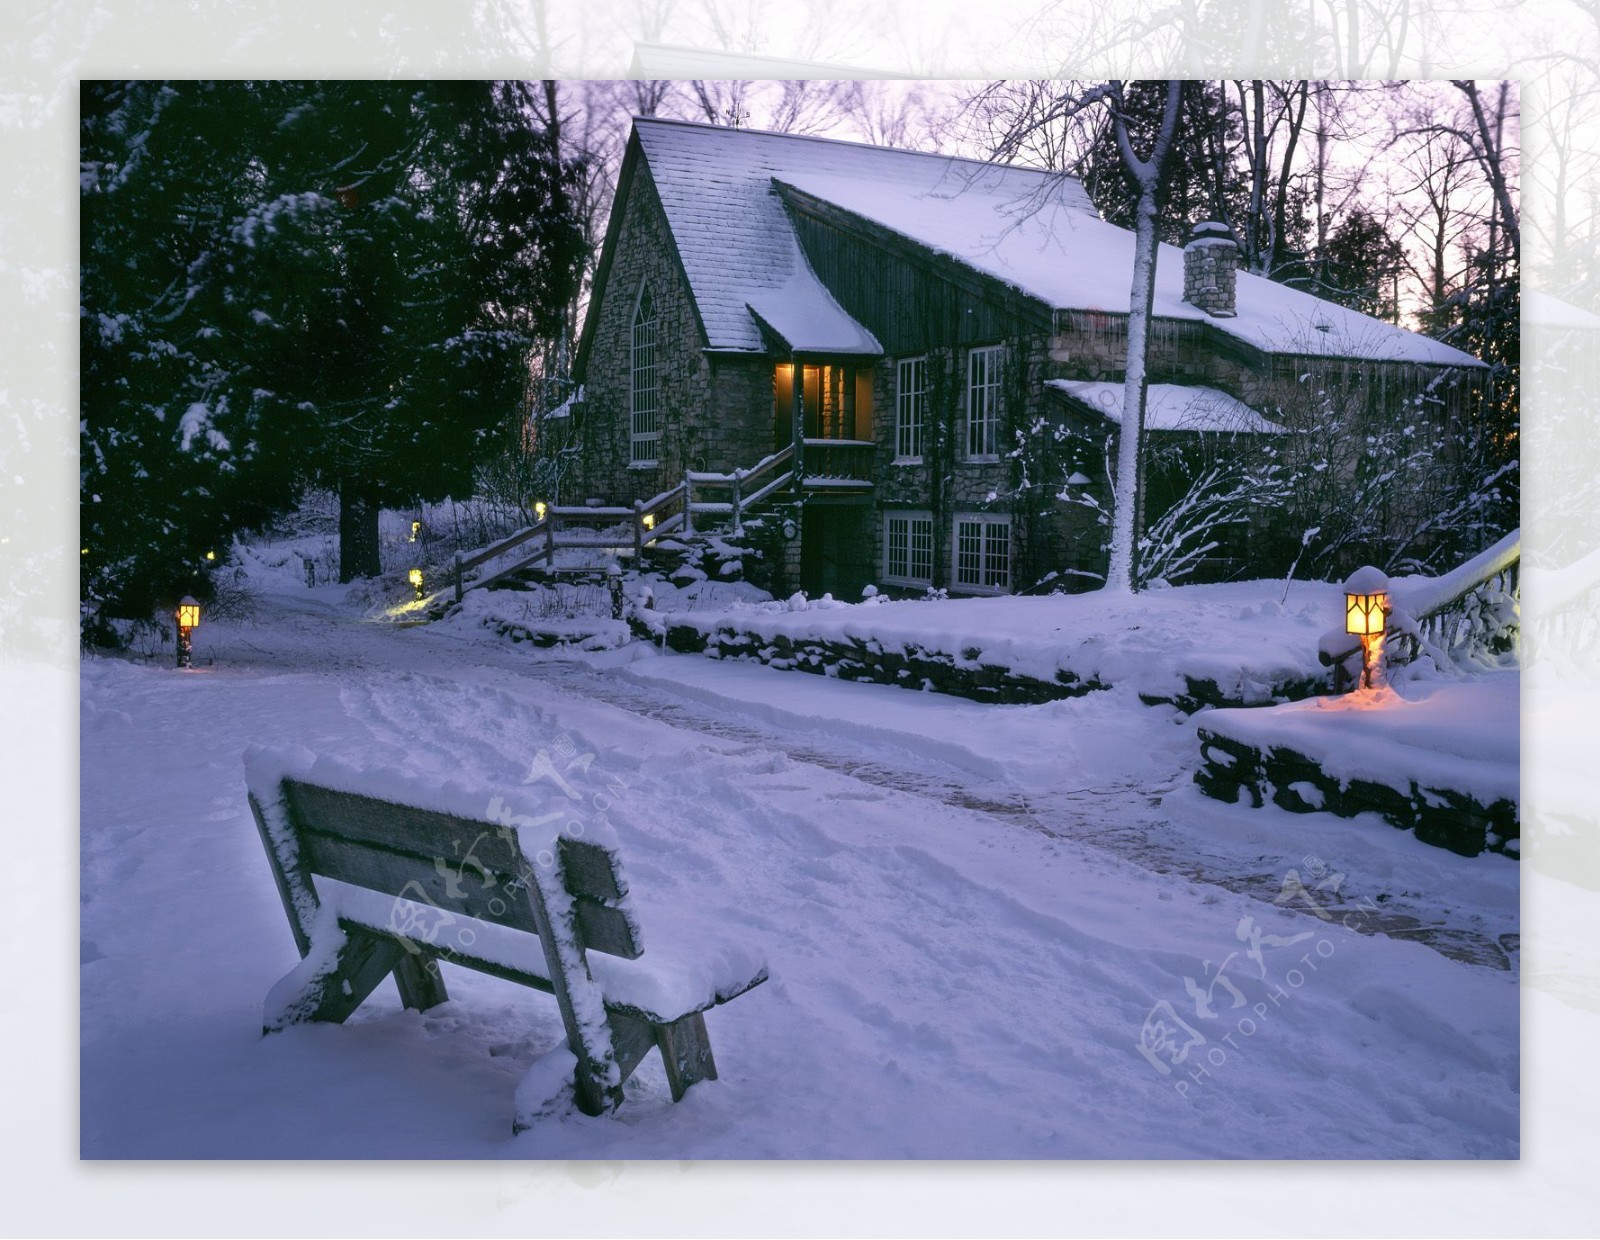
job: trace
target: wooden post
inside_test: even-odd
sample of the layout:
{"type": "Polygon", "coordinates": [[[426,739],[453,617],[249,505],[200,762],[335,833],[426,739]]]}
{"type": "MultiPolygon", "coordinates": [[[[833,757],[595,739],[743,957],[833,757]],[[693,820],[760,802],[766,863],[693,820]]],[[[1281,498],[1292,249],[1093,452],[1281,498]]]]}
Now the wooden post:
{"type": "Polygon", "coordinates": [[[619,563],[613,559],[607,566],[607,583],[611,602],[612,616],[613,620],[623,620],[624,610],[623,578],[619,563]]]}
{"type": "Polygon", "coordinates": [[[636,566],[640,561],[642,556],[644,528],[643,521],[643,501],[636,499],[633,504],[634,512],[633,539],[634,555],[636,566]]]}
{"type": "Polygon", "coordinates": [[[556,527],[558,519],[554,511],[547,512],[545,533],[546,537],[546,555],[547,567],[554,569],[554,560],[556,545],[556,527]]]}
{"type": "Polygon", "coordinates": [[[689,472],[686,471],[683,486],[683,505],[684,519],[683,526],[685,534],[690,537],[694,535],[693,504],[693,490],[689,472]]]}
{"type": "Polygon", "coordinates": [[[744,475],[744,470],[735,470],[732,476],[731,492],[732,504],[732,532],[735,536],[742,534],[741,505],[741,486],[744,475]]]}
{"type": "Polygon", "coordinates": [[[454,595],[456,603],[462,603],[464,595],[463,574],[462,564],[463,558],[462,553],[458,548],[454,554],[454,595]]]}
{"type": "Polygon", "coordinates": [[[792,355],[793,382],[792,387],[792,417],[793,467],[797,496],[803,496],[804,478],[804,438],[805,426],[803,398],[804,379],[802,366],[798,355],[792,355]]]}

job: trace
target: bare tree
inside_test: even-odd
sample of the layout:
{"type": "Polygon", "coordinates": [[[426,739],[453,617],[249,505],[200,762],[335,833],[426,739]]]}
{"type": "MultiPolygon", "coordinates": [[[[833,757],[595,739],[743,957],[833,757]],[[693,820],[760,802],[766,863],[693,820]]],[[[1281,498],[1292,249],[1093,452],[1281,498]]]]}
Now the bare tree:
{"type": "Polygon", "coordinates": [[[1118,488],[1106,589],[1131,593],[1135,587],[1134,566],[1144,488],[1142,446],[1147,390],[1148,331],[1154,292],[1157,255],[1157,196],[1162,168],[1167,159],[1177,127],[1181,81],[1168,79],[1161,127],[1149,154],[1141,156],[1133,148],[1121,107],[1123,96],[1121,82],[1107,83],[1100,96],[1109,103],[1118,145],[1128,174],[1140,187],[1136,215],[1134,268],[1132,275],[1122,424],[1118,442],[1118,488]]]}

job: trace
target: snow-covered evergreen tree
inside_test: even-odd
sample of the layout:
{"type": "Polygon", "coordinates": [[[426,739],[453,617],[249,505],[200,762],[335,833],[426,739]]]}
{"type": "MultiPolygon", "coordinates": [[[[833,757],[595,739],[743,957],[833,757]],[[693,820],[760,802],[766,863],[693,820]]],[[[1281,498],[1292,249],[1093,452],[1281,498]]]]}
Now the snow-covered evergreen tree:
{"type": "Polygon", "coordinates": [[[473,463],[522,394],[529,339],[549,326],[575,291],[583,240],[566,201],[575,170],[551,154],[518,85],[486,83],[200,83],[90,83],[83,93],[82,464],[85,594],[132,615],[203,584],[206,551],[224,551],[233,531],[283,508],[306,483],[338,487],[342,504],[341,571],[346,578],[377,572],[378,505],[468,493],[473,463]]]}

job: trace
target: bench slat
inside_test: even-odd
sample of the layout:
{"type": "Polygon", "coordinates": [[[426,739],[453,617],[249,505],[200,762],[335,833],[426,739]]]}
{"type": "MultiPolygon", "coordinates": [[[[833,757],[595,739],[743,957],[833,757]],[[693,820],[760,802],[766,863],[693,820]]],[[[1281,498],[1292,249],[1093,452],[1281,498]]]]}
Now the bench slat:
{"type": "Polygon", "coordinates": [[[599,844],[562,836],[559,843],[565,888],[575,896],[584,897],[599,901],[618,901],[627,894],[627,887],[618,874],[610,850],[599,844]]]}
{"type": "Polygon", "coordinates": [[[286,779],[282,784],[291,812],[300,827],[441,860],[454,869],[471,871],[476,865],[503,874],[519,874],[526,863],[507,828],[466,820],[446,814],[286,779]]]}
{"type": "Polygon", "coordinates": [[[532,933],[538,933],[523,888],[510,888],[510,881],[505,875],[482,875],[472,869],[460,874],[446,864],[437,864],[428,858],[352,841],[313,830],[300,831],[304,861],[311,872],[452,913],[532,933]]]}
{"type": "Polygon", "coordinates": [[[574,903],[579,935],[585,947],[592,950],[629,959],[635,959],[642,955],[642,949],[635,936],[633,923],[623,911],[587,898],[578,898],[574,903]]]}

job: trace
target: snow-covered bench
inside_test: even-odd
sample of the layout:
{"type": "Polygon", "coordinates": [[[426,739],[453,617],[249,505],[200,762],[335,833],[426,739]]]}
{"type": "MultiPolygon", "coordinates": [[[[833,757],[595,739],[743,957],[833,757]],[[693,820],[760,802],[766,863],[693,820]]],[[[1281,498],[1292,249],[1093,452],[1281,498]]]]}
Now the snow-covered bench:
{"type": "Polygon", "coordinates": [[[302,961],[270,991],[263,1012],[266,1033],[307,1021],[344,1022],[391,972],[405,1006],[423,1011],[448,999],[438,962],[447,961],[556,995],[567,1043],[534,1065],[517,1090],[514,1132],[562,1104],[570,1080],[580,1109],[595,1116],[620,1104],[624,1082],[653,1047],[659,1047],[675,1102],[695,1082],[717,1076],[703,1013],[766,980],[766,966],[743,951],[701,944],[690,958],[646,961],[607,824],[584,823],[574,809],[572,783],[560,777],[509,806],[504,796],[423,785],[396,773],[353,770],[305,751],[252,748],[245,756],[249,800],[302,961]]]}

